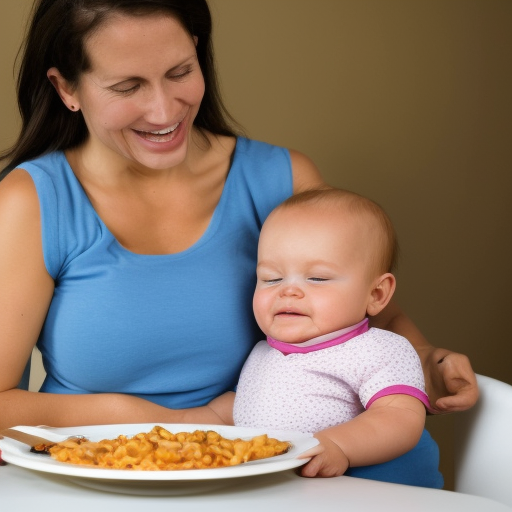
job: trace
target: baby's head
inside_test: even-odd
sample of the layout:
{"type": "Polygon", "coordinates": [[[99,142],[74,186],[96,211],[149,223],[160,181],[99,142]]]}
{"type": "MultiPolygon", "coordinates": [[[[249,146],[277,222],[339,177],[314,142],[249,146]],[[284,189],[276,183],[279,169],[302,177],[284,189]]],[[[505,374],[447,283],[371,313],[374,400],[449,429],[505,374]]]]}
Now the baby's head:
{"type": "Polygon", "coordinates": [[[375,315],[387,305],[395,289],[395,279],[392,273],[397,259],[397,243],[394,229],[386,213],[375,202],[350,192],[334,189],[303,192],[288,199],[271,213],[262,228],[258,250],[257,283],[253,302],[256,319],[261,329],[268,335],[283,342],[298,343],[356,324],[367,315],[375,315]]]}
{"type": "MultiPolygon", "coordinates": [[[[335,235],[339,235],[341,229],[345,234],[347,243],[362,250],[369,270],[373,270],[378,273],[393,272],[397,264],[398,252],[398,245],[396,233],[392,223],[385,211],[374,201],[349,191],[331,188],[322,190],[311,190],[292,196],[275,208],[267,220],[267,230],[270,224],[274,224],[274,229],[278,229],[288,222],[273,222],[272,217],[297,216],[303,218],[315,217],[314,223],[319,221],[335,235]]],[[[289,229],[290,225],[284,228],[289,229]]]]}

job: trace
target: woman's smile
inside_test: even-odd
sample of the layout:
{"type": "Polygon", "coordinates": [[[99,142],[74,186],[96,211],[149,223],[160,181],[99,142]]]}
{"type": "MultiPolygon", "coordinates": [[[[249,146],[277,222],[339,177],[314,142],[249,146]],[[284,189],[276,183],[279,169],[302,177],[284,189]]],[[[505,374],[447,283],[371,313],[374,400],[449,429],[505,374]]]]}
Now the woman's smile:
{"type": "Polygon", "coordinates": [[[167,142],[173,139],[175,130],[177,129],[181,122],[179,122],[169,127],[161,130],[153,131],[146,131],[134,130],[138,135],[148,140],[155,142],[167,142]]]}

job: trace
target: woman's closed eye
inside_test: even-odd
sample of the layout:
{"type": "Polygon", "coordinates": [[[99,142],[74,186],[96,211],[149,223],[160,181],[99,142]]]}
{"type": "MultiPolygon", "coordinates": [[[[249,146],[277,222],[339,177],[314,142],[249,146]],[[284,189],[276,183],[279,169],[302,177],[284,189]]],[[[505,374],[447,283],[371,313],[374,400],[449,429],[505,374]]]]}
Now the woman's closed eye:
{"type": "MultiPolygon", "coordinates": [[[[108,88],[111,91],[115,93],[125,95],[136,92],[141,86],[141,82],[138,80],[132,79],[124,82],[121,82],[113,85],[108,88]]],[[[174,68],[167,73],[166,78],[169,80],[178,82],[182,80],[192,73],[193,69],[193,65],[192,64],[174,68]]]]}
{"type": "Polygon", "coordinates": [[[140,88],[140,84],[138,83],[130,82],[132,83],[127,83],[117,84],[108,88],[110,91],[115,93],[124,95],[132,93],[136,91],[140,88]]]}
{"type": "Polygon", "coordinates": [[[173,69],[167,76],[168,79],[176,81],[183,79],[192,72],[192,65],[188,65],[178,69],[173,69]]]}

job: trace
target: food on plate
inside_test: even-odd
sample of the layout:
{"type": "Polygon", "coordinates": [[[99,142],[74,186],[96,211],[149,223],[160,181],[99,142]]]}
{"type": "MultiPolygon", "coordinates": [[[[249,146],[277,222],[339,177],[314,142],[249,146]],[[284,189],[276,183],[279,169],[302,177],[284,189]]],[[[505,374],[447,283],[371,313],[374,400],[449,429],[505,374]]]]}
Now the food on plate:
{"type": "Polygon", "coordinates": [[[95,442],[84,439],[69,440],[44,447],[34,447],[34,451],[44,451],[50,454],[52,458],[58,461],[101,468],[143,470],[171,470],[202,469],[232,466],[254,460],[267,458],[286,453],[292,445],[288,442],[271,438],[266,435],[260,435],[248,440],[225,438],[215,431],[201,431],[172,433],[160,426],[156,426],[148,433],[140,433],[130,437],[121,435],[114,439],[107,439],[95,442]]]}

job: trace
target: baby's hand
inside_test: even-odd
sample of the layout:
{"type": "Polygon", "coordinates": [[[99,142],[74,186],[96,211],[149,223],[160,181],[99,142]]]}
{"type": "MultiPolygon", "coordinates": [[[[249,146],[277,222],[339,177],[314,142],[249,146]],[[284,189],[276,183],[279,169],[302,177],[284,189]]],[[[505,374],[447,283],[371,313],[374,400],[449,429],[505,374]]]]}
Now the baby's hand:
{"type": "Polygon", "coordinates": [[[304,477],[333,477],[343,475],[349,466],[349,460],[339,446],[322,433],[318,433],[314,435],[320,442],[320,444],[309,450],[299,455],[299,459],[312,457],[310,461],[302,467],[300,475],[304,477]]]}

